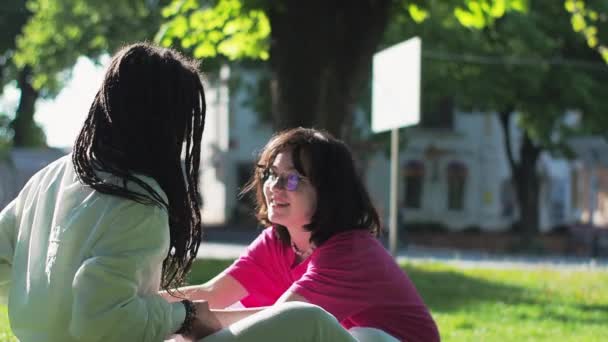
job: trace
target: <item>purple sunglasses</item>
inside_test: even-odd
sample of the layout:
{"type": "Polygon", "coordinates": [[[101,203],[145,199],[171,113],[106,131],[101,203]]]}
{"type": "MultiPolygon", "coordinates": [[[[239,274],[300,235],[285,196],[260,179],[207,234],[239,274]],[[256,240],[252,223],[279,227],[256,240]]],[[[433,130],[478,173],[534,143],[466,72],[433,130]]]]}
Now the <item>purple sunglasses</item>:
{"type": "Polygon", "coordinates": [[[279,175],[270,169],[265,169],[262,174],[262,179],[265,183],[266,181],[275,182],[276,180],[278,187],[283,187],[289,191],[296,191],[299,184],[304,178],[296,173],[290,173],[286,175],[279,175]]]}

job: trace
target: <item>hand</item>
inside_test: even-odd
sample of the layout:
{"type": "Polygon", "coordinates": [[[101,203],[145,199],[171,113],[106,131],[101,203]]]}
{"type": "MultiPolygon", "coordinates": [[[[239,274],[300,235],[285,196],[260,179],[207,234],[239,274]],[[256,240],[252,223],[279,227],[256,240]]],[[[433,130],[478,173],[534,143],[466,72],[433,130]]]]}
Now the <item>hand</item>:
{"type": "Polygon", "coordinates": [[[222,325],[215,315],[210,309],[207,301],[194,301],[194,306],[195,304],[197,314],[195,320],[193,321],[191,335],[186,337],[192,338],[195,341],[210,335],[222,329],[222,325]]]}
{"type": "MultiPolygon", "coordinates": [[[[171,295],[166,291],[163,290],[158,292],[159,295],[168,302],[171,303],[179,301],[181,301],[183,298],[171,295]]],[[[176,293],[176,295],[178,294],[180,293],[176,293]]]]}

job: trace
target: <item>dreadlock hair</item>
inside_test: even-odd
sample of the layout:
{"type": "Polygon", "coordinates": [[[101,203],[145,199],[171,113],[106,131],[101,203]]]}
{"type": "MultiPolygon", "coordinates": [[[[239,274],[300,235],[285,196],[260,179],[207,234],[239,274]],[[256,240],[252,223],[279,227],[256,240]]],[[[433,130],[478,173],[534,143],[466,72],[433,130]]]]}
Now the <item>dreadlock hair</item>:
{"type": "Polygon", "coordinates": [[[205,98],[197,63],[170,49],[161,48],[145,43],[137,43],[123,48],[115,54],[106,72],[104,80],[92,103],[86,120],[75,142],[72,158],[76,173],[80,181],[100,192],[163,208],[168,212],[170,232],[170,249],[163,263],[161,287],[166,290],[181,285],[198,251],[202,234],[198,180],[201,144],[206,108],[205,98]],[[145,182],[138,178],[135,174],[152,177],[164,192],[168,201],[145,182]],[[121,180],[117,185],[106,182],[99,176],[99,172],[109,173],[121,180]],[[128,182],[132,182],[144,189],[144,194],[127,189],[128,182]],[[183,171],[181,158],[185,142],[185,171],[183,171]]]}

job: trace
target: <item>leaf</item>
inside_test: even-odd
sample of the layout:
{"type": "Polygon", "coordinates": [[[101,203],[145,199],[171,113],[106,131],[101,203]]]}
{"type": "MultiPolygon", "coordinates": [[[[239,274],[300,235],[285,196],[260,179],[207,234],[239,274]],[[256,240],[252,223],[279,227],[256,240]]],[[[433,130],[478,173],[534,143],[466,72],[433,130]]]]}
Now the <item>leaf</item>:
{"type": "Polygon", "coordinates": [[[184,1],[173,1],[170,3],[161,10],[161,13],[162,17],[168,18],[176,15],[181,12],[181,9],[183,5],[184,1]]]}
{"type": "Polygon", "coordinates": [[[598,31],[597,32],[597,27],[593,26],[589,26],[584,30],[584,34],[587,36],[596,36],[598,31]]]}
{"type": "Polygon", "coordinates": [[[193,53],[195,58],[197,58],[212,57],[216,55],[216,51],[215,47],[211,44],[206,42],[201,42],[196,48],[193,53]]]}
{"type": "Polygon", "coordinates": [[[505,14],[506,10],[505,0],[494,0],[491,6],[490,11],[490,15],[495,18],[499,18],[503,16],[505,14]]]}
{"type": "Polygon", "coordinates": [[[598,49],[602,57],[607,64],[608,64],[608,48],[604,46],[602,46],[598,49]]]}
{"type": "Polygon", "coordinates": [[[454,9],[454,15],[462,25],[466,27],[480,29],[485,26],[485,18],[481,15],[476,15],[459,7],[454,9]]]}
{"type": "Polygon", "coordinates": [[[524,13],[525,12],[527,12],[528,6],[528,0],[510,0],[508,4],[508,9],[511,10],[524,13]]]}
{"type": "Polygon", "coordinates": [[[172,20],[170,28],[172,36],[183,37],[188,31],[188,21],[186,17],[182,15],[179,15],[172,20]]]}
{"type": "Polygon", "coordinates": [[[574,0],[567,0],[564,2],[564,6],[567,11],[571,13],[573,13],[575,11],[575,7],[574,0]]]}
{"type": "Polygon", "coordinates": [[[572,26],[575,32],[580,32],[584,30],[586,26],[586,23],[583,16],[579,13],[575,13],[572,15],[571,22],[572,26]]]}
{"type": "Polygon", "coordinates": [[[599,19],[599,15],[598,12],[592,10],[587,12],[587,16],[593,21],[597,21],[599,19]]]}
{"type": "MultiPolygon", "coordinates": [[[[195,57],[214,57],[219,54],[231,59],[244,58],[268,59],[268,38],[270,34],[270,24],[264,12],[260,10],[245,8],[240,0],[218,0],[213,2],[211,6],[193,8],[189,5],[184,5],[174,17],[168,21],[169,28],[161,28],[162,33],[156,34],[164,45],[170,45],[174,39],[180,41],[183,48],[194,49],[195,57]],[[187,24],[183,21],[180,17],[186,18],[187,24]],[[183,9],[188,6],[188,10],[183,9]]],[[[169,5],[172,6],[177,2],[182,0],[175,0],[169,5]]]]}
{"type": "Polygon", "coordinates": [[[416,23],[420,23],[424,21],[428,16],[428,11],[425,10],[419,7],[419,6],[415,4],[411,4],[408,6],[408,10],[411,17],[416,23]]]}

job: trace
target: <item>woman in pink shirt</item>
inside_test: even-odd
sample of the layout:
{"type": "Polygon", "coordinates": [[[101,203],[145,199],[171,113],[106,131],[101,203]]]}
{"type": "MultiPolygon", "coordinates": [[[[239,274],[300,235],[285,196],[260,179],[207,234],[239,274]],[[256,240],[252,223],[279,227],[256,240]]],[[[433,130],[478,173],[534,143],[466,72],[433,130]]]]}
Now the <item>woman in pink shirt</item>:
{"type": "Polygon", "coordinates": [[[257,218],[266,228],[248,248],[246,252],[227,269],[206,284],[182,289],[190,299],[207,300],[211,308],[220,309],[239,301],[249,310],[214,310],[224,326],[275,304],[293,301],[315,304],[332,314],[355,339],[361,341],[439,341],[439,332],[426,306],[411,281],[377,239],[381,229],[378,215],[362,182],[356,171],[352,155],[347,146],[327,133],[313,129],[297,128],[280,133],[273,137],[262,151],[256,165],[255,174],[245,191],[255,192],[257,203],[257,218]]]}

